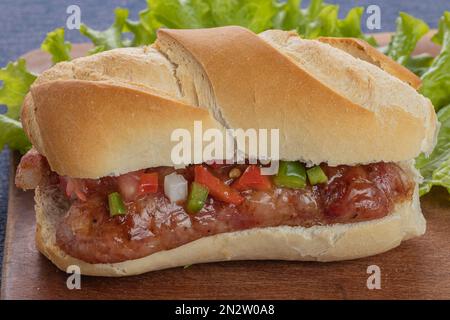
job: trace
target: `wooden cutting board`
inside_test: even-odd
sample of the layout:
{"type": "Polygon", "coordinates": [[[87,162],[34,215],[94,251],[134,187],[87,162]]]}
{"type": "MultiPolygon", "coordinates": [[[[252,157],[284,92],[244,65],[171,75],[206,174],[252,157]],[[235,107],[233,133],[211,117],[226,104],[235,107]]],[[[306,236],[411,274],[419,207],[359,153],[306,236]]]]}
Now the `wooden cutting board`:
{"type": "MultiPolygon", "coordinates": [[[[430,194],[422,198],[422,207],[428,223],[426,236],[407,241],[394,250],[372,257],[351,261],[331,263],[269,261],[250,261],[203,264],[154,272],[139,276],[120,278],[81,277],[81,290],[69,290],[66,285],[68,275],[58,269],[37,251],[34,240],[35,225],[33,192],[23,192],[14,187],[13,179],[19,156],[15,155],[11,160],[10,184],[7,227],[4,254],[1,295],[1,299],[450,299],[450,198],[445,190],[437,188],[430,194]],[[366,285],[368,277],[367,270],[370,265],[377,265],[381,272],[381,289],[369,290],[366,285]]],[[[48,57],[37,51],[26,55],[30,67],[36,72],[44,70],[50,63],[48,57]]],[[[430,41],[426,40],[419,45],[420,52],[436,52],[436,48],[431,46],[430,41]]],[[[88,46],[77,44],[74,48],[75,56],[83,55],[88,46]]],[[[387,36],[381,35],[381,42],[386,42],[387,36]]]]}

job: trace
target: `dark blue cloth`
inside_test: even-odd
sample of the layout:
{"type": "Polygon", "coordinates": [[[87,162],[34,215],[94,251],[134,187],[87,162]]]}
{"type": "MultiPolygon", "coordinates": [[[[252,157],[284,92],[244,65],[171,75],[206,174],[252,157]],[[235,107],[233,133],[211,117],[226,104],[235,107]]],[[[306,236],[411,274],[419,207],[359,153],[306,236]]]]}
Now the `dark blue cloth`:
{"type": "MultiPolygon", "coordinates": [[[[146,7],[146,0],[112,0],[108,1],[80,0],[0,0],[0,66],[4,66],[8,61],[16,59],[26,52],[39,47],[47,32],[57,27],[64,26],[67,18],[66,10],[69,5],[75,4],[81,7],[81,21],[96,29],[104,29],[112,23],[114,18],[113,13],[114,8],[119,6],[129,8],[131,18],[136,19],[138,12],[146,7]]],[[[355,6],[367,6],[373,4],[379,5],[381,9],[381,21],[382,31],[393,31],[395,27],[395,20],[401,10],[425,20],[432,28],[436,28],[438,19],[445,10],[450,10],[450,0],[435,0],[431,1],[417,0],[405,0],[401,1],[383,0],[340,0],[336,1],[328,0],[329,3],[337,3],[341,5],[341,15],[345,15],[348,10],[355,6]]],[[[3,244],[6,219],[8,192],[8,182],[9,152],[5,150],[0,154],[0,262],[3,257],[3,244]]],[[[68,41],[77,42],[87,41],[76,30],[66,32],[68,41]]],[[[310,1],[303,1],[305,5],[310,1]]]]}

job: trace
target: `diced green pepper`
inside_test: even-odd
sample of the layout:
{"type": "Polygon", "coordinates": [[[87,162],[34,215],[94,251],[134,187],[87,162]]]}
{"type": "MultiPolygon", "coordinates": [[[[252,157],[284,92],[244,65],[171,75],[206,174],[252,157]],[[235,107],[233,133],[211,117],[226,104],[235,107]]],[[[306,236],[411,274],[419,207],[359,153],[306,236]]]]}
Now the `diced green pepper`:
{"type": "Polygon", "coordinates": [[[191,186],[191,190],[188,197],[187,206],[187,211],[190,213],[196,213],[198,212],[204,207],[209,191],[207,187],[203,185],[196,182],[193,182],[191,186]]]}
{"type": "Polygon", "coordinates": [[[306,185],[306,171],[304,166],[300,162],[296,161],[280,161],[278,174],[274,177],[273,181],[277,186],[290,188],[297,189],[304,188],[306,185]]]}
{"type": "Polygon", "coordinates": [[[307,170],[307,173],[310,184],[313,185],[324,183],[325,183],[329,180],[328,179],[324,172],[321,168],[320,166],[315,166],[307,170]]]}
{"type": "Polygon", "coordinates": [[[108,195],[108,199],[110,215],[112,217],[119,215],[126,215],[126,209],[122,199],[119,193],[115,192],[108,195]]]}

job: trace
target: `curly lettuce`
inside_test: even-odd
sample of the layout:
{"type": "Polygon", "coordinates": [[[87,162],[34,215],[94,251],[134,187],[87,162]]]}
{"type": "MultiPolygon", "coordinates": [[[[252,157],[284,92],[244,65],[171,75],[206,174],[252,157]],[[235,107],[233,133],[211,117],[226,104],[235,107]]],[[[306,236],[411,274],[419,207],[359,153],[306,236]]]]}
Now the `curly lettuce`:
{"type": "Polygon", "coordinates": [[[286,2],[279,6],[278,11],[273,20],[273,27],[277,29],[288,30],[293,30],[297,29],[300,23],[304,18],[302,10],[300,10],[301,0],[287,0],[286,2]]]}
{"type": "Polygon", "coordinates": [[[211,17],[214,26],[237,25],[245,27],[257,33],[258,33],[273,27],[273,20],[279,9],[278,5],[273,0],[210,0],[205,2],[209,3],[209,14],[211,17]]]}
{"type": "MultiPolygon", "coordinates": [[[[19,59],[18,61],[9,63],[5,68],[0,69],[0,80],[4,83],[0,90],[0,104],[5,105],[7,109],[6,114],[0,114],[0,151],[7,145],[12,149],[24,153],[32,146],[24,132],[20,121],[18,121],[22,104],[24,99],[36,77],[36,76],[28,71],[26,67],[26,63],[24,59],[19,59]]],[[[58,28],[53,31],[48,33],[41,46],[42,50],[49,53],[52,57],[52,62],[56,63],[61,61],[70,60],[70,54],[71,44],[64,39],[64,29],[58,28]]]]}
{"type": "Polygon", "coordinates": [[[5,68],[0,69],[0,79],[3,83],[3,85],[0,89],[0,103],[6,106],[7,110],[6,114],[0,114],[0,152],[7,144],[12,150],[17,150],[23,154],[31,147],[30,143],[22,128],[19,118],[21,105],[31,85],[37,77],[27,71],[25,59],[19,59],[18,61],[9,63],[5,68]]]}
{"type": "Polygon", "coordinates": [[[133,34],[133,39],[131,40],[125,41],[125,45],[135,47],[139,46],[146,45],[153,43],[156,38],[156,34],[155,30],[161,25],[152,19],[152,15],[150,9],[146,9],[139,12],[139,20],[137,21],[130,20],[128,19],[125,21],[124,32],[129,32],[133,34]]]}
{"type": "Polygon", "coordinates": [[[289,0],[282,5],[274,19],[273,26],[274,28],[286,30],[295,30],[305,38],[312,39],[322,36],[347,37],[354,37],[363,39],[376,46],[375,38],[364,35],[361,29],[361,21],[364,10],[362,6],[353,8],[349,11],[344,19],[339,19],[339,6],[325,3],[321,0],[312,0],[307,8],[301,9],[301,0],[289,0]]]}
{"type": "Polygon", "coordinates": [[[15,120],[8,117],[0,113],[0,149],[1,151],[6,144],[13,150],[17,150],[23,154],[27,152],[31,148],[31,144],[26,136],[21,124],[20,121],[15,120]]]}
{"type": "Polygon", "coordinates": [[[447,188],[450,194],[450,12],[445,12],[439,23],[438,33],[433,37],[433,41],[442,45],[441,52],[435,59],[428,70],[422,76],[422,82],[421,93],[430,98],[438,112],[438,119],[441,124],[436,147],[428,158],[422,155],[416,159],[416,166],[424,177],[424,182],[421,186],[420,191],[421,195],[428,193],[433,186],[441,186],[447,188]]]}
{"type": "Polygon", "coordinates": [[[135,21],[128,19],[129,13],[128,9],[122,8],[116,8],[114,12],[115,14],[115,19],[112,25],[105,30],[101,31],[90,28],[84,24],[81,25],[80,32],[91,40],[95,47],[89,51],[92,54],[121,47],[140,46],[150,44],[156,39],[155,29],[161,25],[152,19],[154,19],[154,13],[149,9],[142,10],[139,14],[139,20],[135,21]],[[132,37],[131,39],[127,37],[127,33],[131,33],[132,37]]]}
{"type": "Polygon", "coordinates": [[[125,26],[125,23],[128,17],[128,9],[118,8],[115,11],[115,18],[114,22],[110,27],[103,31],[94,30],[88,27],[83,23],[80,28],[80,32],[91,40],[95,47],[89,53],[95,53],[116,48],[124,47],[123,31],[125,26]]]}
{"type": "Polygon", "coordinates": [[[184,28],[192,28],[213,27],[214,25],[210,12],[210,8],[207,1],[199,0],[189,0],[185,1],[175,0],[150,0],[147,2],[152,13],[153,18],[158,21],[163,25],[169,28],[179,29],[184,28]]]}
{"type": "Polygon", "coordinates": [[[433,40],[442,45],[440,53],[435,59],[428,70],[422,75],[422,85],[420,91],[421,93],[430,99],[437,110],[449,104],[450,104],[450,12],[445,12],[443,17],[440,19],[439,30],[433,40]]]}
{"type": "Polygon", "coordinates": [[[420,187],[420,195],[423,195],[429,192],[433,186],[441,186],[445,188],[450,192],[450,104],[440,110],[438,113],[438,119],[441,124],[441,126],[438,137],[437,145],[429,157],[425,157],[423,154],[416,159],[416,166],[420,171],[425,180],[420,187]]]}
{"type": "Polygon", "coordinates": [[[406,65],[418,42],[429,30],[429,26],[422,20],[414,17],[403,12],[400,12],[400,15],[397,20],[397,29],[388,46],[386,54],[394,60],[401,64],[406,65]]]}
{"type": "Polygon", "coordinates": [[[7,109],[6,116],[13,119],[19,119],[20,110],[24,97],[29,92],[29,88],[36,78],[36,76],[27,71],[25,59],[20,59],[17,61],[8,63],[8,65],[0,70],[0,79],[3,83],[3,85],[0,89],[0,105],[6,105],[7,109]]]}
{"type": "Polygon", "coordinates": [[[426,73],[431,66],[435,58],[427,53],[423,53],[415,56],[411,56],[407,61],[405,64],[406,69],[407,68],[418,76],[421,77],[425,73],[426,73]]]}
{"type": "Polygon", "coordinates": [[[64,36],[65,32],[63,28],[58,28],[53,31],[48,33],[46,37],[41,46],[42,50],[49,53],[52,57],[53,64],[55,64],[62,61],[66,61],[71,59],[70,53],[72,46],[70,42],[66,41],[64,36]]]}
{"type": "Polygon", "coordinates": [[[245,27],[257,33],[273,28],[288,30],[297,30],[304,38],[315,38],[324,36],[358,37],[366,40],[375,45],[375,38],[364,35],[361,30],[362,7],[352,8],[344,19],[338,19],[339,6],[325,3],[321,0],[312,0],[307,8],[301,9],[301,0],[289,0],[285,2],[270,0],[147,0],[148,8],[140,12],[138,21],[132,21],[128,19],[128,10],[121,8],[115,9],[115,21],[110,27],[102,31],[92,29],[85,25],[81,26],[80,32],[91,40],[95,46],[91,53],[95,53],[116,48],[145,45],[153,42],[156,37],[155,30],[162,26],[177,29],[216,27],[230,25],[237,25],[245,27]],[[126,33],[131,33],[131,39],[126,37],[126,33]]]}

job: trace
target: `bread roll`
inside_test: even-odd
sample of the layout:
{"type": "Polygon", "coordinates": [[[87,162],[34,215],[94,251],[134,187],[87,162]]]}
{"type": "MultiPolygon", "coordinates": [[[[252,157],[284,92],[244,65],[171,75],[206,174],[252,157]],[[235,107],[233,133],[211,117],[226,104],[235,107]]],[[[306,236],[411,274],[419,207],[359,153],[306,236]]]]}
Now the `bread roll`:
{"type": "Polygon", "coordinates": [[[321,37],[317,40],[321,42],[326,43],[336,48],[346,52],[355,57],[368,62],[379,67],[390,74],[411,85],[413,88],[418,89],[421,84],[421,79],[405,67],[397,63],[379,51],[363,40],[354,38],[321,37]]]}
{"type": "Polygon", "coordinates": [[[397,204],[392,213],[382,219],[348,224],[318,225],[308,228],[283,226],[224,233],[202,238],[174,249],[158,252],[143,258],[118,263],[92,264],[78,260],[62,251],[56,244],[56,227],[68,209],[68,202],[57,188],[41,186],[36,191],[37,243],[39,250],[62,270],[73,264],[80,266],[82,274],[105,276],[126,276],[172,267],[213,261],[267,259],[317,261],[332,261],[358,258],[381,253],[397,246],[401,241],[425,233],[425,221],[421,213],[418,195],[419,176],[412,161],[420,152],[430,153],[436,141],[437,119],[431,102],[414,90],[421,82],[402,67],[378,53],[359,40],[332,39],[306,40],[291,32],[271,30],[258,35],[238,26],[196,30],[159,30],[157,42],[151,47],[118,49],[58,64],[39,77],[26,97],[22,111],[23,125],[35,148],[48,159],[51,169],[61,175],[76,178],[96,178],[159,166],[172,166],[170,135],[176,129],[183,128],[192,133],[194,121],[201,121],[204,129],[280,129],[280,160],[300,160],[309,164],[352,165],[384,161],[398,163],[417,180],[413,197],[397,204]]]}
{"type": "Polygon", "coordinates": [[[271,30],[258,35],[239,27],[218,28],[194,30],[159,30],[158,40],[153,48],[118,49],[58,64],[40,76],[25,100],[22,117],[25,129],[37,151],[46,156],[52,168],[61,175],[83,178],[96,178],[111,174],[115,175],[139,169],[163,165],[171,166],[170,155],[173,145],[170,141],[170,131],[177,128],[192,129],[194,119],[204,121],[204,128],[235,129],[280,129],[280,160],[299,160],[312,164],[325,162],[330,165],[404,161],[415,157],[421,152],[429,153],[435,144],[437,121],[432,104],[409,85],[372,64],[357,58],[339,49],[316,40],[304,40],[290,32],[271,30]]]}

